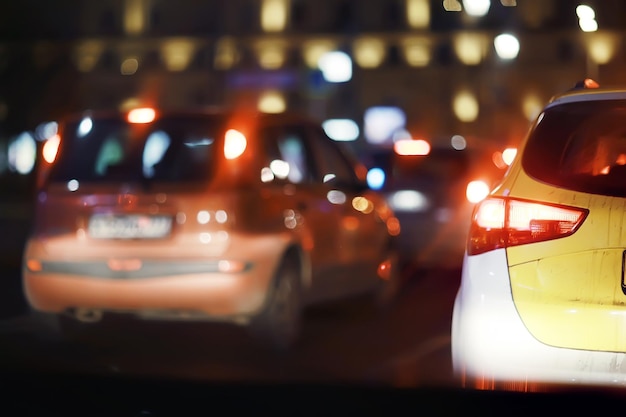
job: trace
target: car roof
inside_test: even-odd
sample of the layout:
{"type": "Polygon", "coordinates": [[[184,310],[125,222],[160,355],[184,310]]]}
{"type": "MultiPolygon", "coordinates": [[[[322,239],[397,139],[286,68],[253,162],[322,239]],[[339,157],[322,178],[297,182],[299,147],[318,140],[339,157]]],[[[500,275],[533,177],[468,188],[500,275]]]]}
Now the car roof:
{"type": "MultiPolygon", "coordinates": [[[[288,123],[312,124],[321,126],[321,122],[314,118],[305,114],[294,111],[288,111],[281,113],[266,113],[255,110],[232,108],[213,107],[201,108],[166,108],[154,107],[157,114],[157,118],[164,116],[204,116],[223,118],[231,118],[239,116],[247,117],[251,117],[260,122],[267,125],[288,123]]],[[[75,112],[69,113],[60,119],[61,122],[68,122],[80,120],[85,117],[89,117],[97,119],[102,118],[124,118],[131,109],[124,110],[110,109],[87,110],[80,112],[75,112]]]]}
{"type": "Polygon", "coordinates": [[[614,88],[587,88],[573,89],[561,94],[553,96],[545,108],[547,109],[561,104],[568,103],[589,101],[610,100],[621,100],[626,99],[626,87],[618,87],[614,88]]]}

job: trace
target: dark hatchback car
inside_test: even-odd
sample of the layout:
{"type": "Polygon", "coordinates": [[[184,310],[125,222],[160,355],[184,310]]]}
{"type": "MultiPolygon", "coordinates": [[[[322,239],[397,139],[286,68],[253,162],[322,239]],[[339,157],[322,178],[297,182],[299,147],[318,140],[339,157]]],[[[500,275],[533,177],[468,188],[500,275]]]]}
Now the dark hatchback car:
{"type": "Polygon", "coordinates": [[[398,244],[401,262],[405,266],[424,268],[460,268],[466,246],[467,230],[471,221],[472,208],[498,181],[505,172],[491,162],[491,155],[486,152],[467,149],[458,150],[452,147],[434,146],[424,155],[410,155],[400,154],[392,148],[375,150],[369,153],[369,165],[382,169],[385,173],[385,182],[380,190],[384,195],[401,224],[401,231],[398,237],[398,244]],[[476,197],[476,188],[483,194],[476,197]]]}
{"type": "Polygon", "coordinates": [[[71,335],[115,312],[143,319],[221,321],[246,326],[272,347],[288,348],[297,340],[301,309],[314,303],[373,291],[383,296],[393,281],[396,264],[394,240],[399,224],[382,195],[367,188],[358,164],[325,134],[320,124],[297,115],[250,113],[242,111],[209,111],[179,112],[140,108],[121,113],[83,113],[66,118],[43,146],[33,231],[24,252],[23,283],[28,303],[34,310],[56,317],[63,332],[71,335]]]}

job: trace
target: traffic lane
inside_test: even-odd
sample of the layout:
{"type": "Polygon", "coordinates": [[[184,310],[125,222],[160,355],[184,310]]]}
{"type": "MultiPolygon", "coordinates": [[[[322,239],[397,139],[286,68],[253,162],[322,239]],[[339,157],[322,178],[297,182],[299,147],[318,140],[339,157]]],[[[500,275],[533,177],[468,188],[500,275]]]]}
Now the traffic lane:
{"type": "Polygon", "coordinates": [[[262,349],[251,340],[243,328],[217,324],[141,322],[137,321],[114,321],[94,329],[80,341],[72,343],[59,340],[53,323],[23,317],[0,322],[0,341],[5,352],[0,359],[0,366],[5,370],[35,369],[84,373],[131,375],[210,381],[256,382],[279,382],[368,383],[398,386],[459,386],[451,371],[449,335],[453,301],[460,279],[460,269],[413,271],[396,302],[389,310],[380,313],[373,309],[365,297],[308,309],[305,315],[302,340],[295,350],[286,354],[279,354],[262,349]]]}

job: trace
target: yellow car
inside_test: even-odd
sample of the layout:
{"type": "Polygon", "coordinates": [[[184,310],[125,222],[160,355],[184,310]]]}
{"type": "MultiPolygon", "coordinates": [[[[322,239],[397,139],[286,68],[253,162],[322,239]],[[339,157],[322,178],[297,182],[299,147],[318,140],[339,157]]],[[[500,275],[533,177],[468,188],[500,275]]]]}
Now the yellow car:
{"type": "Polygon", "coordinates": [[[233,111],[171,112],[139,107],[125,113],[84,113],[60,122],[57,134],[50,137],[43,146],[34,231],[26,243],[22,284],[29,304],[36,311],[57,316],[62,331],[72,334],[78,326],[97,321],[114,312],[142,318],[165,320],[219,320],[247,326],[272,347],[288,348],[297,340],[301,310],[312,303],[374,291],[383,301],[395,284],[396,268],[394,238],[399,232],[397,220],[381,196],[366,187],[363,170],[326,135],[319,123],[292,114],[272,115],[233,111]]]}
{"type": "Polygon", "coordinates": [[[461,285],[454,306],[452,329],[453,368],[470,385],[484,388],[531,383],[626,385],[626,89],[600,88],[589,79],[579,87],[553,98],[538,117],[501,184],[484,200],[475,206],[464,260],[461,285]]]}

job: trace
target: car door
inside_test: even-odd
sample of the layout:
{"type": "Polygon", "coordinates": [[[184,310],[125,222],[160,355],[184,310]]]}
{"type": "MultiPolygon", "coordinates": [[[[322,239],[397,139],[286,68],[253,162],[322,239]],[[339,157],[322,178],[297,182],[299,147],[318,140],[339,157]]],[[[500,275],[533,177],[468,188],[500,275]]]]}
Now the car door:
{"type": "Polygon", "coordinates": [[[343,288],[336,283],[342,261],[341,255],[343,250],[342,237],[339,225],[341,218],[341,208],[328,197],[328,189],[317,179],[311,153],[306,140],[306,128],[301,125],[283,125],[267,127],[262,131],[266,148],[265,174],[262,173],[262,191],[274,212],[281,214],[286,228],[297,235],[301,246],[307,254],[311,270],[310,289],[306,295],[309,302],[332,297],[343,288]]]}

